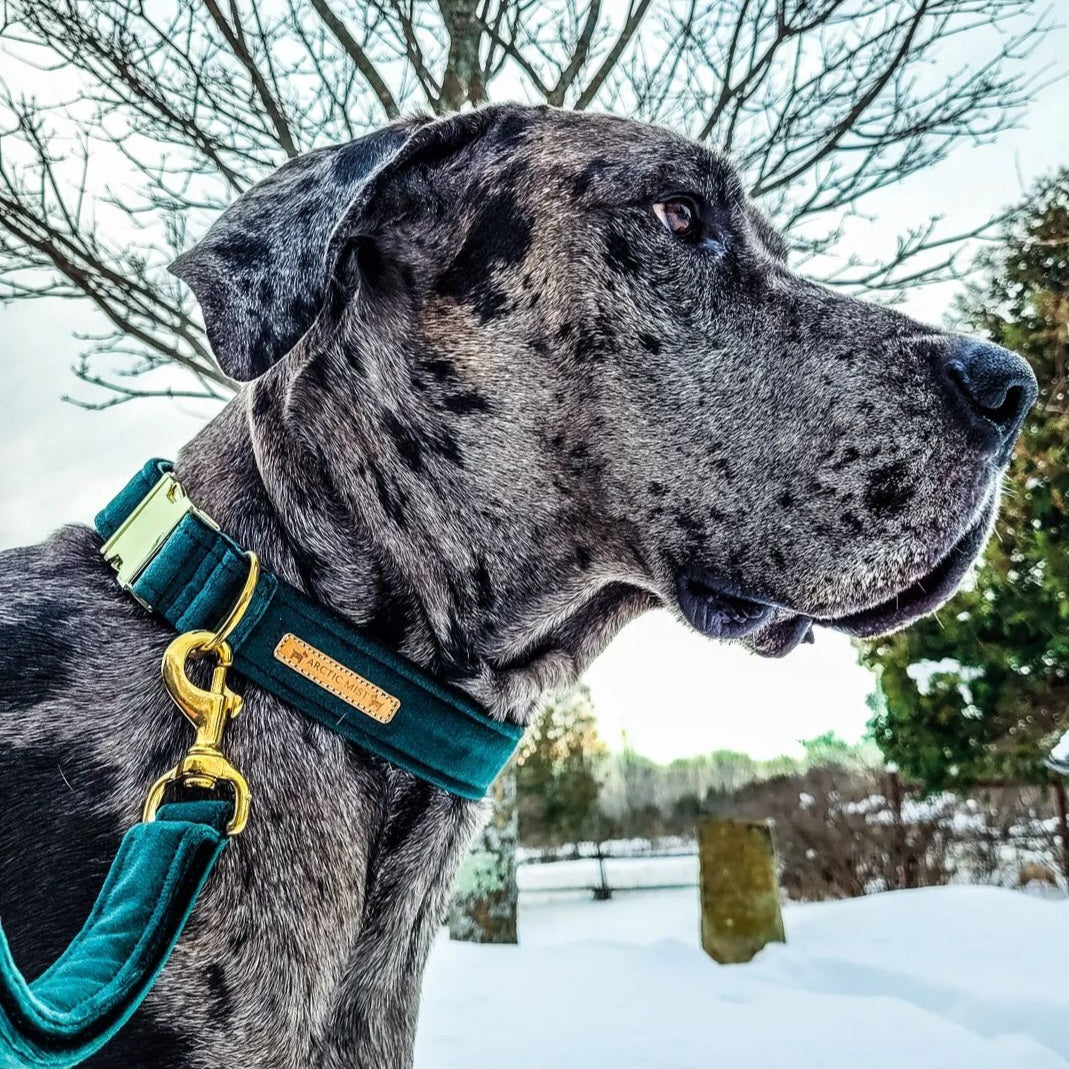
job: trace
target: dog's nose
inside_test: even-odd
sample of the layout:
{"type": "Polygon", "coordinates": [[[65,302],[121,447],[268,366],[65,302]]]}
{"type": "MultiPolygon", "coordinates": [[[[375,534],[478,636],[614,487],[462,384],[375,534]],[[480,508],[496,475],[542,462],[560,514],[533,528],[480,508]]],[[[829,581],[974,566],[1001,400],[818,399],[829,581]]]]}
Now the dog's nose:
{"type": "Polygon", "coordinates": [[[943,367],[943,375],[958,413],[974,432],[978,432],[1003,463],[1008,458],[1027,414],[1037,398],[1038,390],[1036,379],[1028,363],[1015,353],[994,344],[963,339],[954,345],[943,367]]]}

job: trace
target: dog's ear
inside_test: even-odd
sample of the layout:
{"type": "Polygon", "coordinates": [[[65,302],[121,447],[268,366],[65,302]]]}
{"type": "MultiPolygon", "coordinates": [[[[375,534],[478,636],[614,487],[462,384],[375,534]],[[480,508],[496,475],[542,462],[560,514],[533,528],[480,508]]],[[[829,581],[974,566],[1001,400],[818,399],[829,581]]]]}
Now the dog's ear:
{"type": "Polygon", "coordinates": [[[211,347],[224,373],[237,380],[254,379],[285,355],[312,326],[331,291],[342,252],[357,239],[376,230],[373,207],[386,191],[397,186],[397,176],[411,168],[438,163],[483,134],[499,109],[488,108],[436,121],[412,119],[337,148],[318,150],[291,161],[241,196],[210,228],[200,243],[174,260],[169,270],[189,285],[200,303],[211,347]]]}

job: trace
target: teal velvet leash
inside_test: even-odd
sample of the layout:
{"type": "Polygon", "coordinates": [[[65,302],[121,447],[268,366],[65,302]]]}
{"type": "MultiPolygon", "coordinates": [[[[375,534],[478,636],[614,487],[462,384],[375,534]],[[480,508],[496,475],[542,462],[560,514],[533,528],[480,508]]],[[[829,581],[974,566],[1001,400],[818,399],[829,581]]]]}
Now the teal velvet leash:
{"type": "Polygon", "coordinates": [[[35,980],[27,981],[17,968],[4,933],[0,928],[0,1069],[67,1069],[86,1059],[108,1042],[141,1004],[177,942],[203,886],[227,842],[225,827],[232,809],[228,802],[199,801],[163,805],[152,822],[137,824],[127,832],[92,911],[80,932],[56,962],[35,980]]]}

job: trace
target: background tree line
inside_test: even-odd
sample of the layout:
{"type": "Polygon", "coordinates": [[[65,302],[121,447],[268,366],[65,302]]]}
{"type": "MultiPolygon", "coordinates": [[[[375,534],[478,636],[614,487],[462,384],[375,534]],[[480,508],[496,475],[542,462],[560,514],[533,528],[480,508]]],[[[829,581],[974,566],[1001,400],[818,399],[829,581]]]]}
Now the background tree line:
{"type": "Polygon", "coordinates": [[[718,810],[749,785],[806,774],[813,769],[837,768],[847,772],[880,766],[880,753],[869,740],[851,745],[829,732],[801,742],[802,755],[758,760],[737,751],[721,750],[660,764],[638,753],[625,740],[622,749],[611,753],[598,734],[595,711],[587,688],[582,685],[548,703],[533,725],[516,760],[520,843],[537,848],[569,846],[578,842],[633,838],[650,839],[668,835],[692,836],[697,818],[718,810]]]}

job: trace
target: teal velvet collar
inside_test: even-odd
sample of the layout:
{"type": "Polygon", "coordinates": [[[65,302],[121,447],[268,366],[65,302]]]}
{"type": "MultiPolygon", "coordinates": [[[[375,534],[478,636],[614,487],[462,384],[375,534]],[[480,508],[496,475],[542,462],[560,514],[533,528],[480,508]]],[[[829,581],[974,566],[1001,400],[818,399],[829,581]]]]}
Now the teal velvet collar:
{"type": "MultiPolygon", "coordinates": [[[[451,793],[471,799],[482,798],[523,737],[523,728],[494,719],[468,696],[432,678],[415,665],[363,635],[357,629],[266,570],[260,576],[247,611],[229,638],[236,669],[255,683],[366,750],[451,793]]],[[[120,569],[121,582],[138,601],[179,631],[217,629],[240,594],[250,571],[244,550],[195,508],[188,508],[135,568],[120,569]]],[[[158,489],[173,466],[167,461],[151,460],[96,517],[96,528],[104,539],[112,538],[136,512],[166,509],[158,489]]]]}

